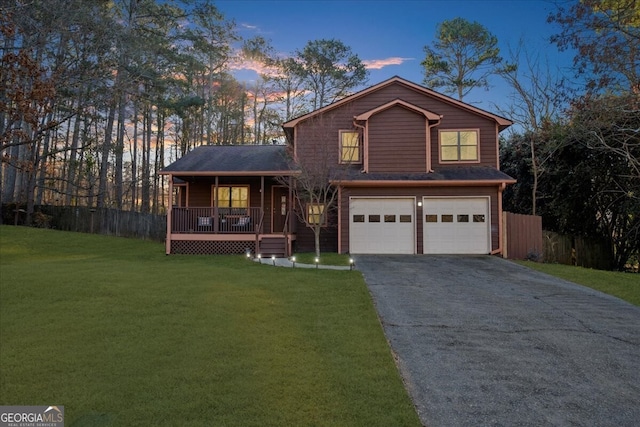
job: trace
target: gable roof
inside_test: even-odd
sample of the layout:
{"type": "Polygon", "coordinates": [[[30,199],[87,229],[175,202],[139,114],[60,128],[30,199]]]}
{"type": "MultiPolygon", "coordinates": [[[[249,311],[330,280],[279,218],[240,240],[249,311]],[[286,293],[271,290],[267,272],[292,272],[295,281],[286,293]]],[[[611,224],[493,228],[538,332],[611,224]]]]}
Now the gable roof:
{"type": "Polygon", "coordinates": [[[213,145],[204,145],[194,149],[173,163],[163,169],[159,174],[180,176],[191,175],[240,175],[248,176],[265,175],[289,175],[294,173],[287,156],[287,147],[280,145],[231,145],[227,146],[213,145]]]}
{"type": "Polygon", "coordinates": [[[289,128],[294,128],[297,124],[314,116],[331,110],[337,108],[342,105],[365,96],[371,93],[393,84],[398,83],[406,86],[414,90],[473,113],[495,121],[498,125],[501,131],[514,123],[505,118],[457,100],[399,77],[395,76],[391,78],[326,106],[314,111],[298,117],[286,122],[282,125],[285,131],[289,128]]]}

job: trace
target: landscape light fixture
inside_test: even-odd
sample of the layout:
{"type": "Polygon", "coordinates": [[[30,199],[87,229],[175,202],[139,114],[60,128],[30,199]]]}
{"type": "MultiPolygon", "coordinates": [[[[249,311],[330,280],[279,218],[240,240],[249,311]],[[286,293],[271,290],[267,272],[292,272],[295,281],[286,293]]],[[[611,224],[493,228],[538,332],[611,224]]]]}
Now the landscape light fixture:
{"type": "Polygon", "coordinates": [[[316,269],[318,268],[319,262],[319,258],[317,257],[313,260],[315,261],[316,269]]]}
{"type": "Polygon", "coordinates": [[[292,267],[295,268],[296,257],[294,256],[293,255],[290,259],[292,263],[292,267]]]}
{"type": "Polygon", "coordinates": [[[276,264],[276,257],[277,256],[273,255],[271,257],[274,267],[276,264]]]}
{"type": "Polygon", "coordinates": [[[349,261],[350,266],[350,270],[354,270],[353,269],[355,266],[355,262],[353,258],[350,258],[349,261]]]}
{"type": "Polygon", "coordinates": [[[245,254],[247,258],[251,258],[251,251],[248,247],[245,251],[245,254]]]}

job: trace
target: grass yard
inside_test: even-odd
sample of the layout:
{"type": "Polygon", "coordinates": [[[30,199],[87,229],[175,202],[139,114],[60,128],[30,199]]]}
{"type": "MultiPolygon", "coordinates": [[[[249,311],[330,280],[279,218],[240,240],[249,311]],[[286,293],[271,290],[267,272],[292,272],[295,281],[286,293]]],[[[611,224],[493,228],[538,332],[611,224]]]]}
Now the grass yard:
{"type": "MultiPolygon", "coordinates": [[[[319,265],[347,266],[349,266],[350,257],[349,255],[334,253],[336,252],[328,252],[320,254],[319,265]]],[[[307,252],[303,253],[299,253],[295,254],[296,262],[311,265],[315,264],[315,253],[311,252],[312,253],[307,252]]]]}
{"type": "Polygon", "coordinates": [[[360,272],[277,268],[248,261],[244,256],[166,256],[161,243],[0,225],[0,405],[65,405],[66,426],[324,426],[420,426],[419,420],[399,376],[360,272]]]}
{"type": "Polygon", "coordinates": [[[640,306],[640,274],[634,273],[617,272],[589,269],[579,267],[557,264],[550,264],[538,263],[527,261],[518,262],[528,267],[563,279],[589,287],[614,296],[636,305],[640,306]]]}

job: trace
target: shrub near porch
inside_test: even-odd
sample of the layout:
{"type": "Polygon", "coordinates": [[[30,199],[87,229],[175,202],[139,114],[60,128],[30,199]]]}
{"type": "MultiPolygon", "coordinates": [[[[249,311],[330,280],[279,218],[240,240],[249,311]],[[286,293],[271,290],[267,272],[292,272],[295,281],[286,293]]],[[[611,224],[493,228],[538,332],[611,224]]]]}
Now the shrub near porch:
{"type": "Polygon", "coordinates": [[[253,263],[240,256],[165,256],[161,243],[5,226],[0,227],[1,314],[0,321],[0,405],[23,405],[50,402],[65,406],[67,425],[243,425],[420,425],[419,420],[402,384],[363,281],[359,272],[277,268],[253,263]]]}

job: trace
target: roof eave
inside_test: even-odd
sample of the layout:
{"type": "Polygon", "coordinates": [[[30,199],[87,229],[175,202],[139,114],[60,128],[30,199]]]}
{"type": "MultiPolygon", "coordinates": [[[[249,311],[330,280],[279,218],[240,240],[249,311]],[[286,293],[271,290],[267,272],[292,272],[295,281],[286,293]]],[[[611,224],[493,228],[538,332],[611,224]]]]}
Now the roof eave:
{"type": "Polygon", "coordinates": [[[284,171],[166,171],[165,170],[158,172],[159,175],[182,176],[290,176],[288,175],[294,176],[299,174],[299,171],[286,170],[284,171]]]}
{"type": "Polygon", "coordinates": [[[492,119],[497,123],[501,131],[512,125],[512,121],[505,118],[465,103],[404,79],[398,76],[394,76],[373,86],[372,86],[319,109],[288,121],[282,125],[283,129],[294,128],[297,124],[314,116],[338,107],[344,104],[364,96],[370,93],[380,89],[395,82],[401,83],[413,89],[435,97],[443,101],[457,106],[484,117],[492,119]]]}
{"type": "Polygon", "coordinates": [[[498,179],[494,180],[354,180],[332,181],[332,184],[347,187],[394,187],[398,186],[411,187],[440,187],[445,186],[458,187],[462,187],[498,186],[512,184],[518,182],[514,179],[498,179]]]}

